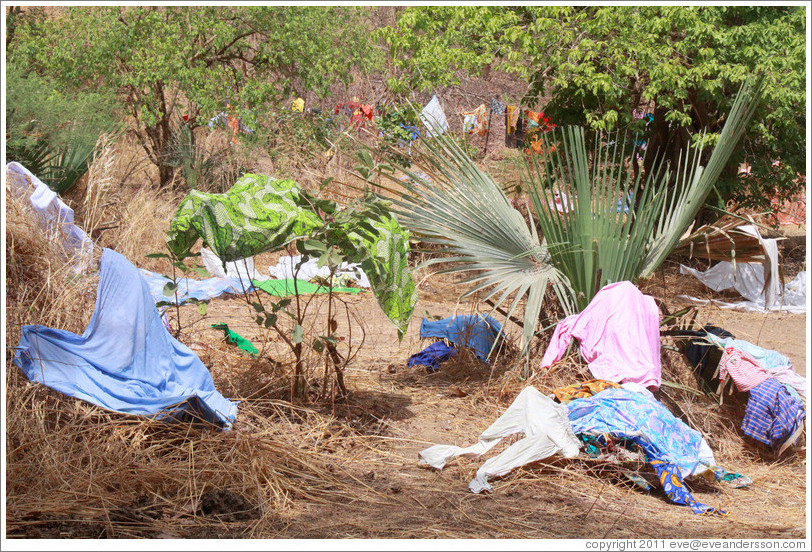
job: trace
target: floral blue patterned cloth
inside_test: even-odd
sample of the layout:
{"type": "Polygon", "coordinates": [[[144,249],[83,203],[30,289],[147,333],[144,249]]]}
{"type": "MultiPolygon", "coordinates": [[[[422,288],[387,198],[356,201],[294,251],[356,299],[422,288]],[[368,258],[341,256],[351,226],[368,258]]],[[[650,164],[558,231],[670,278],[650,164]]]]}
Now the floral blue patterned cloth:
{"type": "Polygon", "coordinates": [[[724,472],[716,466],[713,454],[704,438],[696,431],[674,416],[645,389],[637,385],[639,392],[625,388],[607,389],[591,397],[577,399],[568,403],[570,423],[575,434],[600,435],[610,434],[613,438],[624,438],[641,446],[648,460],[655,469],[666,494],[675,503],[688,506],[697,514],[725,515],[724,511],[697,502],[684,485],[683,478],[704,473],[718,477],[724,472]]]}
{"type": "Polygon", "coordinates": [[[653,460],[649,463],[654,467],[660,482],[665,493],[672,502],[682,505],[689,506],[695,514],[716,515],[727,515],[725,511],[706,505],[695,500],[692,494],[685,485],[678,468],[672,464],[657,460],[653,460]]]}
{"type": "Polygon", "coordinates": [[[624,438],[641,445],[648,459],[663,461],[678,467],[683,478],[715,471],[716,463],[712,452],[702,435],[671,414],[669,410],[640,386],[641,393],[621,387],[616,389],[607,389],[591,397],[577,399],[568,403],[570,422],[575,433],[597,435],[610,434],[614,437],[624,438]]]}

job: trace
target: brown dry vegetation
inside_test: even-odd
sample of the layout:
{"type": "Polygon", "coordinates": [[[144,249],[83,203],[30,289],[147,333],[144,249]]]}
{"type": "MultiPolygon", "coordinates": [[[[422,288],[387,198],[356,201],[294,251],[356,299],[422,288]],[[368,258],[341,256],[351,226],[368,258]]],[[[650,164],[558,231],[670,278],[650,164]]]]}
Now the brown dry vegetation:
{"type": "MultiPolygon", "coordinates": [[[[235,428],[226,432],[199,424],[170,425],[107,411],[29,383],[11,361],[21,324],[36,323],[82,333],[94,306],[96,279],[74,277],[53,241],[42,234],[28,210],[6,192],[6,536],[12,538],[71,537],[356,538],[805,538],[806,443],[780,457],[744,438],[739,428],[744,403],[734,397],[722,406],[693,391],[664,386],[658,396],[670,409],[706,436],[721,466],[750,476],[755,483],[744,491],[705,482],[690,483],[697,500],[728,510],[726,518],[705,518],[670,503],[658,490],[647,494],[623,486],[613,466],[578,459],[549,461],[523,468],[495,483],[493,495],[472,495],[466,488],[480,462],[461,459],[438,473],[418,466],[417,451],[434,443],[471,444],[528,383],[545,392],[589,376],[574,355],[547,372],[534,371],[529,381],[521,381],[516,353],[504,355],[486,369],[463,355],[433,375],[420,367],[406,368],[406,359],[424,346],[417,335],[421,316],[488,312],[475,298],[458,301],[460,290],[451,279],[422,270],[416,271],[420,297],[410,329],[401,344],[369,293],[341,298],[354,316],[340,326],[361,350],[347,371],[349,398],[327,398],[303,407],[287,403],[289,357],[279,341],[258,330],[244,299],[226,296],[212,300],[205,318],[188,306],[179,313],[186,328],[181,337],[210,369],[220,392],[242,403],[235,428]],[[209,326],[220,321],[258,344],[263,353],[258,360],[242,355],[209,326]]],[[[143,255],[161,250],[165,231],[180,197],[148,187],[149,172],[134,144],[123,139],[98,157],[89,178],[69,196],[78,218],[100,246],[114,248],[140,267],[168,272],[164,259],[146,259],[143,255]]],[[[804,315],[760,315],[705,308],[700,309],[697,322],[719,324],[744,338],[787,354],[799,369],[807,364],[804,315]]],[[[283,173],[314,187],[324,176],[337,176],[333,197],[352,196],[351,159],[340,155],[316,169],[304,159],[254,159],[249,170],[283,173]]],[[[707,294],[670,264],[641,287],[674,310],[678,293],[707,294]]],[[[515,179],[514,152],[495,146],[481,162],[504,183],[515,179]]],[[[694,389],[697,384],[682,356],[664,350],[664,379],[694,389]]],[[[799,270],[797,240],[783,245],[791,270],[799,270]]],[[[314,353],[307,360],[314,383],[319,384],[320,360],[314,353]]],[[[311,325],[323,317],[323,297],[315,297],[311,325]]],[[[263,271],[277,259],[267,253],[256,258],[257,269],[263,271]]],[[[516,326],[506,325],[510,336],[519,336],[516,326]]]]}

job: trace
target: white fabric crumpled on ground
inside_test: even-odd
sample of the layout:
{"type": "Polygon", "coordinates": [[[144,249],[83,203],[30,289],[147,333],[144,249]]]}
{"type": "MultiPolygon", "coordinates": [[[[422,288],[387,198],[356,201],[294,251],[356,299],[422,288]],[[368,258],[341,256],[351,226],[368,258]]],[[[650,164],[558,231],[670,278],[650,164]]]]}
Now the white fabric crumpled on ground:
{"type": "Polygon", "coordinates": [[[435,445],[419,452],[420,462],[440,470],[451,460],[459,456],[478,457],[492,449],[504,438],[517,433],[524,433],[525,437],[510,446],[498,455],[487,460],[478,470],[475,477],[469,484],[469,489],[475,493],[493,490],[487,479],[505,475],[516,468],[560,453],[567,457],[576,457],[579,453],[580,443],[571,429],[566,405],[557,403],[531,386],[524,389],[502,415],[480,435],[479,442],[466,448],[450,445],[435,445]]]}
{"type": "MultiPolygon", "coordinates": [[[[296,274],[296,266],[301,260],[301,254],[293,257],[289,256],[283,256],[279,258],[277,265],[268,267],[270,275],[278,279],[293,279],[295,274],[299,280],[311,280],[312,278],[319,277],[325,278],[329,277],[330,271],[328,267],[318,267],[316,259],[311,258],[298,269],[298,274],[296,274]]],[[[335,275],[338,277],[346,275],[352,278],[356,281],[356,287],[365,288],[370,288],[371,286],[369,279],[358,263],[344,263],[340,264],[335,275]]]]}
{"type": "Polygon", "coordinates": [[[241,279],[249,286],[251,278],[255,280],[260,279],[255,270],[254,261],[253,257],[250,257],[236,261],[225,263],[225,269],[224,271],[222,261],[217,254],[204,247],[200,249],[202,262],[212,277],[241,279]]]}

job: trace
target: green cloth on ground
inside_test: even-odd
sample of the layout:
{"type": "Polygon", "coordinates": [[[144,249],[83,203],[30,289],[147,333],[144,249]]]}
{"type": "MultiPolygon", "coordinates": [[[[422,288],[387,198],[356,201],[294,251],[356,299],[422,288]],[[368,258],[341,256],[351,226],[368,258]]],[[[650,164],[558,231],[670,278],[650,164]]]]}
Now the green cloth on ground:
{"type": "MultiPolygon", "coordinates": [[[[251,281],[253,285],[271,295],[279,297],[287,297],[295,294],[294,283],[294,279],[269,279],[264,281],[254,280],[251,281]]],[[[307,294],[328,293],[329,289],[325,286],[299,279],[296,283],[296,288],[300,294],[307,294]]],[[[333,293],[349,293],[356,294],[362,291],[361,289],[348,287],[333,287],[333,293]]]]}
{"type": "Polygon", "coordinates": [[[178,256],[182,256],[201,238],[225,262],[236,261],[283,245],[298,237],[304,237],[324,223],[310,208],[306,194],[291,180],[276,180],[265,175],[247,174],[242,177],[224,194],[212,194],[193,190],[182,201],[170,225],[167,242],[169,249],[178,256]]]}
{"type": "Polygon", "coordinates": [[[226,338],[232,343],[238,346],[238,348],[254,356],[257,356],[259,351],[252,343],[229,328],[227,324],[223,323],[219,323],[213,324],[210,327],[224,331],[226,338]]]}

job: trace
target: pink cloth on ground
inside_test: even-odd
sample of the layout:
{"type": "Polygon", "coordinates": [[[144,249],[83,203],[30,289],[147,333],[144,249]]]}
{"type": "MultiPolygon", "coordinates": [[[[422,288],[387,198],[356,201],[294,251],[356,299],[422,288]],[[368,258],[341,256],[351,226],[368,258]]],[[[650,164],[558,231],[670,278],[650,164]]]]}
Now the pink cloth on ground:
{"type": "Polygon", "coordinates": [[[659,387],[661,382],[661,370],[659,320],[659,310],[652,297],[645,295],[629,281],[605,285],[581,313],[570,316],[559,322],[542,360],[541,368],[548,367],[562,358],[573,337],[579,341],[581,354],[595,378],[617,382],[633,382],[648,387],[659,387]]]}
{"type": "Polygon", "coordinates": [[[719,362],[719,377],[721,381],[726,380],[728,373],[733,380],[738,390],[742,392],[748,391],[771,377],[771,374],[764,369],[752,356],[745,352],[729,346],[725,350],[719,362]]]}

